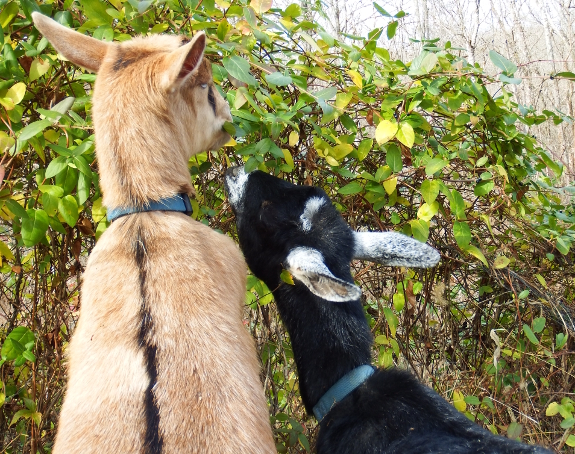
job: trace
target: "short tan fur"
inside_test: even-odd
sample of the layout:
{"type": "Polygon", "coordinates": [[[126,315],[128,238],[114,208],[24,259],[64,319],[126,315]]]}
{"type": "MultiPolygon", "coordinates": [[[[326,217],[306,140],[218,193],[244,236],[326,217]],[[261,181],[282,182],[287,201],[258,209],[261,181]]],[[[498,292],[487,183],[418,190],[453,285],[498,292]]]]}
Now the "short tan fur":
{"type": "MultiPolygon", "coordinates": [[[[244,303],[246,266],[241,254],[231,239],[212,230],[179,212],[143,212],[118,218],[101,237],[90,256],[83,277],[80,318],[69,347],[69,378],[53,453],[274,453],[275,449],[265,399],[259,378],[260,368],[252,339],[242,324],[241,311],[244,303]]],[[[98,73],[92,103],[100,181],[107,209],[143,205],[150,201],[193,191],[186,163],[193,154],[222,146],[230,138],[221,128],[231,118],[228,106],[213,85],[210,62],[203,58],[206,36],[200,32],[189,42],[181,36],[158,36],[134,39],[120,44],[102,42],[62,26],[41,14],[33,13],[35,25],[63,56],[76,64],[98,73]]]]}

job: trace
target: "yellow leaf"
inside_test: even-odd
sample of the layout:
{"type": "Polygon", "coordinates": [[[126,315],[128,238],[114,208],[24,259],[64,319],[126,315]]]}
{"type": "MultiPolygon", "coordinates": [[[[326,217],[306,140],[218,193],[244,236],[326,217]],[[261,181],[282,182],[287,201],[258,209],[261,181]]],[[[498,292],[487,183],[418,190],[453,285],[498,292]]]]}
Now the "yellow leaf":
{"type": "Polygon", "coordinates": [[[335,106],[338,108],[342,109],[346,107],[350,102],[354,95],[353,93],[349,92],[341,92],[336,95],[335,106]]]}
{"type": "Polygon", "coordinates": [[[456,409],[461,412],[464,412],[466,409],[466,404],[464,400],[464,394],[457,390],[454,390],[453,395],[453,404],[456,409]]]}
{"type": "Polygon", "coordinates": [[[417,215],[418,219],[423,219],[421,220],[430,221],[438,212],[439,208],[439,204],[436,200],[430,204],[426,203],[422,204],[418,210],[417,215]]]}
{"type": "Polygon", "coordinates": [[[0,152],[4,152],[7,148],[11,148],[14,144],[15,142],[16,141],[5,132],[4,131],[0,131],[0,152]]]}
{"type": "Polygon", "coordinates": [[[398,123],[393,123],[387,120],[382,120],[376,128],[375,137],[379,145],[386,143],[394,137],[398,131],[398,123]]]}
{"type": "Polygon", "coordinates": [[[284,269],[281,273],[280,276],[281,280],[286,283],[290,285],[295,285],[294,282],[293,278],[289,271],[284,269]]]}
{"type": "Polygon", "coordinates": [[[230,7],[230,2],[223,0],[215,0],[215,3],[223,9],[226,9],[230,7]]]}
{"type": "Polygon", "coordinates": [[[299,139],[299,133],[296,131],[292,131],[289,136],[288,142],[290,146],[294,146],[298,143],[299,139]]]}
{"type": "Polygon", "coordinates": [[[413,146],[415,138],[414,131],[412,127],[409,123],[401,123],[399,130],[397,133],[397,139],[403,144],[409,148],[413,146]]]}
{"type": "Polygon", "coordinates": [[[472,255],[477,258],[486,266],[488,266],[488,263],[485,257],[481,251],[476,247],[472,245],[468,245],[462,248],[465,252],[466,252],[472,255]]]}
{"type": "Polygon", "coordinates": [[[394,177],[384,181],[383,184],[385,190],[388,195],[392,194],[396,188],[397,184],[397,179],[398,178],[394,177]]]}
{"type": "Polygon", "coordinates": [[[353,151],[353,147],[351,144],[347,144],[343,143],[345,144],[341,144],[334,147],[329,150],[329,154],[339,161],[345,157],[345,156],[353,151]]]}
{"type": "MultiPolygon", "coordinates": [[[[300,32],[302,38],[311,46],[312,50],[317,52],[321,54],[323,53],[321,49],[317,44],[313,38],[311,36],[304,32],[300,32]]],[[[313,74],[314,68],[322,69],[318,67],[315,67],[311,68],[313,74]]],[[[324,74],[328,75],[322,70],[324,74]]]]}
{"type": "Polygon", "coordinates": [[[505,257],[507,256],[500,255],[495,259],[493,264],[495,269],[501,269],[507,267],[510,262],[509,258],[505,257]]]}
{"type": "Polygon", "coordinates": [[[284,157],[285,162],[291,167],[292,171],[294,166],[293,158],[289,150],[284,148],[282,150],[284,157]]]}
{"type": "Polygon", "coordinates": [[[339,166],[339,164],[337,160],[330,156],[325,156],[325,158],[328,163],[329,164],[333,166],[339,166]]]}
{"type": "Polygon", "coordinates": [[[10,249],[4,242],[0,241],[0,254],[9,260],[14,260],[14,256],[10,249]]]}
{"type": "Polygon", "coordinates": [[[354,70],[348,70],[347,72],[350,77],[355,85],[359,88],[363,88],[363,79],[360,73],[354,70]]]}
{"type": "Polygon", "coordinates": [[[236,109],[240,109],[247,101],[247,99],[243,93],[239,90],[236,93],[236,94],[234,102],[234,108],[236,109]]]}
{"type": "Polygon", "coordinates": [[[256,13],[261,14],[271,9],[272,5],[272,0],[252,0],[250,4],[250,6],[254,9],[256,13]]]}
{"type": "Polygon", "coordinates": [[[42,60],[41,58],[37,58],[31,63],[29,77],[30,75],[30,81],[36,80],[42,76],[47,72],[50,67],[50,62],[48,59],[42,60]]]}
{"type": "Polygon", "coordinates": [[[229,138],[231,139],[223,146],[233,146],[237,145],[237,143],[233,137],[229,138]]]}
{"type": "Polygon", "coordinates": [[[14,104],[19,104],[22,100],[26,92],[26,86],[24,83],[20,82],[13,86],[7,91],[6,96],[12,100],[14,104]]]}

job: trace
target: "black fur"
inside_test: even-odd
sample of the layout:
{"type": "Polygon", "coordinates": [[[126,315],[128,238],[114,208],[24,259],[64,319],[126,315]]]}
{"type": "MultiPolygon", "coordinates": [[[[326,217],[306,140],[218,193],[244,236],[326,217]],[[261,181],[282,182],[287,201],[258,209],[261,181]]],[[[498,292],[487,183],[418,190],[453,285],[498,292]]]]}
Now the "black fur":
{"type": "Polygon", "coordinates": [[[138,345],[144,350],[144,359],[147,372],[149,379],[149,383],[144,396],[144,411],[146,423],[146,429],[144,439],[144,454],[161,454],[163,446],[163,440],[160,434],[160,419],[159,408],[155,400],[154,393],[154,387],[157,382],[158,377],[156,356],[157,350],[152,340],[153,322],[148,304],[146,287],[147,267],[147,253],[145,241],[139,230],[134,243],[135,255],[135,259],[139,272],[139,279],[141,299],[140,316],[141,317],[140,328],[138,332],[138,345]]]}
{"type": "Polygon", "coordinates": [[[213,89],[210,85],[208,93],[208,101],[213,111],[214,115],[216,115],[216,108],[215,99],[213,91],[213,89]]]}
{"type": "MultiPolygon", "coordinates": [[[[354,239],[351,231],[321,188],[294,185],[259,171],[250,173],[242,198],[231,203],[236,216],[240,246],[253,273],[265,282],[273,292],[282,318],[290,335],[299,376],[302,399],[308,412],[337,380],[354,368],[371,362],[370,352],[372,337],[359,300],[342,303],[329,302],[314,295],[300,282],[290,285],[280,281],[282,266],[292,248],[306,246],[319,250],[333,275],[353,284],[350,268],[354,239]],[[308,231],[302,230],[300,220],[305,204],[312,197],[323,197],[326,201],[313,217],[312,228],[308,231]]],[[[548,451],[540,447],[521,444],[503,437],[495,436],[469,420],[435,392],[419,383],[410,373],[396,369],[379,369],[363,384],[332,409],[321,422],[317,445],[317,453],[544,453],[548,451]]],[[[234,175],[233,169],[226,175],[226,187],[229,192],[228,179],[234,175]]]]}

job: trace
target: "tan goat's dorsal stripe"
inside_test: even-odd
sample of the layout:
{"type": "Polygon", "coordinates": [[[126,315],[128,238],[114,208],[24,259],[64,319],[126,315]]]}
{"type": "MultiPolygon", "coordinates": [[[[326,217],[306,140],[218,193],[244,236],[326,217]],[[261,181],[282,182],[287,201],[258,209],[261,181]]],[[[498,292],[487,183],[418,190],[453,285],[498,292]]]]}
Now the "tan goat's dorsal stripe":
{"type": "Polygon", "coordinates": [[[157,348],[151,337],[153,329],[153,322],[147,297],[147,285],[146,281],[147,273],[147,253],[146,244],[139,228],[138,229],[134,246],[135,252],[135,259],[139,272],[140,296],[141,300],[140,315],[140,328],[138,334],[138,345],[143,349],[145,366],[149,379],[149,383],[144,396],[144,412],[146,425],[145,430],[143,446],[143,454],[161,454],[163,445],[163,440],[160,434],[160,416],[159,409],[154,394],[154,387],[157,381],[158,372],[156,358],[157,348]]]}

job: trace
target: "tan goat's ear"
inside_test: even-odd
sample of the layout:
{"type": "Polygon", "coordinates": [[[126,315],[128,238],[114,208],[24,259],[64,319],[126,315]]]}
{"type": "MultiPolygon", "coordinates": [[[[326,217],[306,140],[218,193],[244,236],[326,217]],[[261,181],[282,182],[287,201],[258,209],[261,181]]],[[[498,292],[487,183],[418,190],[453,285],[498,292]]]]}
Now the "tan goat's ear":
{"type": "Polygon", "coordinates": [[[60,24],[48,17],[37,12],[33,12],[32,16],[35,26],[48,40],[57,51],[73,63],[94,72],[97,72],[106,53],[111,44],[87,36],[70,29],[60,24]]]}
{"type": "Polygon", "coordinates": [[[184,82],[190,75],[197,71],[203,58],[204,51],[206,44],[205,32],[200,32],[188,43],[172,52],[168,58],[168,67],[165,74],[166,80],[166,88],[172,89],[184,82]]]}

